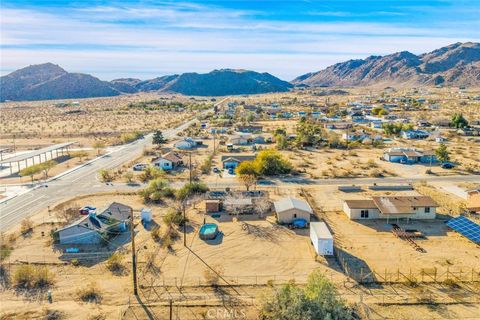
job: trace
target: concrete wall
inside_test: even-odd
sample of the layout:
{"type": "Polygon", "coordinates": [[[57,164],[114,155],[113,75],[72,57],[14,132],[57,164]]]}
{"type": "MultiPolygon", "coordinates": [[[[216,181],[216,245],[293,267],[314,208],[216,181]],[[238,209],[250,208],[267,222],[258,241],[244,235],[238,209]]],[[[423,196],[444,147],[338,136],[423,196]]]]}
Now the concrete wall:
{"type": "Polygon", "coordinates": [[[301,218],[306,220],[306,221],[310,222],[310,214],[311,213],[296,209],[291,209],[289,210],[283,211],[279,213],[277,211],[277,218],[279,223],[283,223],[287,224],[292,223],[294,219],[301,218]]]}
{"type": "Polygon", "coordinates": [[[96,231],[92,230],[76,225],[58,232],[59,236],[59,240],[60,244],[96,244],[100,243],[101,239],[100,234],[96,231]]]}

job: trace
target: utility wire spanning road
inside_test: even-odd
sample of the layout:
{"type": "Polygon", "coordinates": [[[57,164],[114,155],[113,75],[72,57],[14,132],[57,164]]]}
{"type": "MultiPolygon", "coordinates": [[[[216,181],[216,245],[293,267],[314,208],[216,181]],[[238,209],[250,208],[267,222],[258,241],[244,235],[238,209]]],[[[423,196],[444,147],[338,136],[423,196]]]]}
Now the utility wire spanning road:
{"type": "MultiPolygon", "coordinates": [[[[17,224],[25,218],[49,207],[62,200],[74,197],[79,195],[105,191],[125,190],[126,189],[134,190],[136,189],[122,184],[115,186],[111,186],[100,183],[96,177],[99,170],[104,169],[111,169],[133,160],[140,156],[145,148],[151,145],[153,134],[149,134],[144,138],[123,146],[116,150],[98,159],[80,167],[68,173],[52,179],[46,185],[49,187],[38,187],[30,191],[0,204],[0,231],[5,231],[17,224]]],[[[173,129],[168,129],[162,132],[165,138],[172,138],[179,132],[183,130],[195,122],[199,118],[194,118],[173,129]]],[[[215,104],[219,105],[226,101],[228,97],[215,104]]]]}

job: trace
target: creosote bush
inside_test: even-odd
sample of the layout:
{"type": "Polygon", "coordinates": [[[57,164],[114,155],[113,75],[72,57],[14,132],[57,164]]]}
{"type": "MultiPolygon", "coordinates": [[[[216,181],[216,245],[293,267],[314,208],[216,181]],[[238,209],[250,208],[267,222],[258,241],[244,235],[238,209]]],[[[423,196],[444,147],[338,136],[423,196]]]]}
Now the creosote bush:
{"type": "Polygon", "coordinates": [[[54,283],[54,279],[53,274],[49,272],[45,266],[35,266],[26,264],[28,265],[20,265],[15,271],[13,275],[13,285],[18,289],[25,289],[29,290],[34,289],[41,289],[46,288],[50,286],[54,283]]]}
{"type": "Polygon", "coordinates": [[[78,290],[77,295],[80,300],[84,302],[93,303],[100,303],[102,299],[102,295],[96,283],[92,282],[87,286],[78,290]]]}

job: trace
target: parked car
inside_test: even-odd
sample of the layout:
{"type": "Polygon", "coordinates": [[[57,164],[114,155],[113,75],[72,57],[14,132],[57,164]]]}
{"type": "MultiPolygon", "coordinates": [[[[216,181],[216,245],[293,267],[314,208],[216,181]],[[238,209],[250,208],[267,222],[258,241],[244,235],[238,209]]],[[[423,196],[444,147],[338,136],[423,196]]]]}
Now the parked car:
{"type": "Polygon", "coordinates": [[[96,211],[96,207],[91,206],[87,205],[88,206],[85,206],[81,208],[80,207],[79,213],[82,215],[87,215],[91,213],[95,213],[96,211]]]}
{"type": "Polygon", "coordinates": [[[143,163],[138,163],[134,165],[133,168],[134,171],[142,171],[146,169],[147,165],[143,163]]]}
{"type": "Polygon", "coordinates": [[[234,174],[234,168],[229,168],[228,171],[229,174],[232,175],[234,174]]]}
{"type": "Polygon", "coordinates": [[[444,162],[446,163],[442,163],[441,168],[446,169],[451,169],[455,167],[455,164],[448,162],[444,162]]]}
{"type": "Polygon", "coordinates": [[[216,167],[214,167],[213,170],[214,173],[218,173],[221,171],[216,167]]]}

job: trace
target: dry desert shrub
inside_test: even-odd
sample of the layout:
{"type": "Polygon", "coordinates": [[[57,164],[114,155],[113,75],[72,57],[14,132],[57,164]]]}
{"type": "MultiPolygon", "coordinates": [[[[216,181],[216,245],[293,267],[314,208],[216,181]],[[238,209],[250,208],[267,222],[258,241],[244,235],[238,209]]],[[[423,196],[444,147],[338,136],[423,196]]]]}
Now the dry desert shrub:
{"type": "Polygon", "coordinates": [[[113,273],[118,274],[122,273],[125,269],[125,267],[123,263],[123,257],[120,253],[116,252],[111,255],[107,261],[106,265],[107,269],[111,271],[113,273]]]}
{"type": "Polygon", "coordinates": [[[97,303],[97,304],[101,303],[102,299],[102,294],[100,290],[95,282],[93,282],[86,286],[86,287],[82,288],[77,291],[77,295],[80,300],[84,302],[91,303],[97,303]]]}
{"type": "Polygon", "coordinates": [[[24,289],[28,290],[37,289],[43,289],[53,285],[54,281],[53,274],[44,266],[35,266],[26,264],[20,266],[14,271],[13,278],[13,285],[18,289],[24,289]]]}

